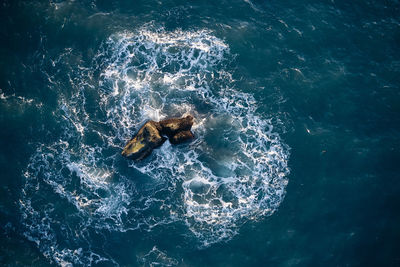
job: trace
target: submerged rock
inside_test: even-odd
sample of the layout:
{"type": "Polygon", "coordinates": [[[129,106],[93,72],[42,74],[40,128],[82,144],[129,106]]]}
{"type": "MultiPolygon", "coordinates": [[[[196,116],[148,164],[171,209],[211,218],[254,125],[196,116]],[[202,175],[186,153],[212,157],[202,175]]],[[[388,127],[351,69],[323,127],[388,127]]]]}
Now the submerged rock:
{"type": "Polygon", "coordinates": [[[168,136],[171,144],[179,144],[195,137],[190,130],[193,124],[193,117],[189,115],[183,118],[172,118],[160,121],[161,122],[150,121],[146,122],[139,130],[135,136],[127,143],[122,152],[122,155],[130,159],[136,160],[140,160],[151,154],[152,150],[161,146],[167,138],[164,135],[168,136]]]}

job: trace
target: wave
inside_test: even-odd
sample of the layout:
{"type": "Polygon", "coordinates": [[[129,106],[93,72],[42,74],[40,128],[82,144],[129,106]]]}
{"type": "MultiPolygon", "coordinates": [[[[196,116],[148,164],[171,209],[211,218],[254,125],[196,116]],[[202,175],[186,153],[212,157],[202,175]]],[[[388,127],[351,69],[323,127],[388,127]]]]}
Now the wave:
{"type": "Polygon", "coordinates": [[[233,76],[234,56],[225,42],[207,30],[187,31],[178,30],[171,32],[147,24],[136,31],[116,33],[101,45],[90,67],[72,66],[74,77],[69,79],[74,94],[61,94],[55,116],[65,130],[58,141],[38,146],[24,174],[26,180],[20,201],[23,222],[26,228],[25,236],[36,243],[46,257],[61,265],[89,265],[102,261],[119,265],[104,248],[91,248],[90,243],[95,236],[102,235],[102,231],[121,232],[138,229],[150,232],[156,227],[177,222],[184,223],[199,248],[230,239],[235,236],[244,222],[261,219],[275,211],[283,199],[287,182],[289,149],[274,130],[271,121],[257,114],[257,104],[253,96],[236,88],[233,76]],[[173,146],[167,142],[147,159],[138,163],[125,161],[120,155],[121,149],[134,132],[148,119],[158,120],[172,116],[180,116],[191,113],[195,118],[194,131],[196,139],[189,144],[173,146]]]}

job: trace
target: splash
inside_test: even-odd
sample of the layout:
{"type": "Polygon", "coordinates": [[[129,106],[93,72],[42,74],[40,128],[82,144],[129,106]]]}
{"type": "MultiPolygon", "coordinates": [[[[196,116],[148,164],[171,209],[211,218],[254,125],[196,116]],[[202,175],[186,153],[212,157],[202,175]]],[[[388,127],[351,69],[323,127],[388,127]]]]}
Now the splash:
{"type": "Polygon", "coordinates": [[[112,35],[100,48],[89,69],[71,65],[75,72],[70,84],[76,94],[61,97],[55,114],[65,131],[58,142],[38,146],[37,151],[32,157],[25,173],[26,181],[20,202],[27,238],[35,242],[45,255],[60,265],[76,264],[89,265],[102,261],[118,265],[103,249],[85,249],[93,236],[104,230],[122,232],[139,229],[151,232],[153,228],[177,222],[183,222],[200,247],[231,239],[237,233],[244,222],[263,218],[276,210],[283,199],[289,171],[287,164],[289,154],[288,148],[274,131],[271,122],[257,113],[257,105],[253,96],[236,89],[230,66],[234,60],[227,44],[207,30],[167,32],[163,29],[147,25],[134,32],[123,32],[112,35]],[[171,116],[177,117],[191,113],[195,118],[194,132],[197,139],[188,145],[175,147],[168,143],[153,152],[149,158],[139,163],[121,163],[119,154],[124,144],[147,119],[159,120],[171,116]],[[138,183],[137,179],[147,180],[146,189],[138,183]],[[50,192],[44,200],[42,196],[46,190],[50,192]],[[69,220],[64,220],[59,217],[66,216],[69,220]],[[62,207],[65,215],[59,214],[62,207]],[[90,105],[97,105],[93,110],[90,105]]]}

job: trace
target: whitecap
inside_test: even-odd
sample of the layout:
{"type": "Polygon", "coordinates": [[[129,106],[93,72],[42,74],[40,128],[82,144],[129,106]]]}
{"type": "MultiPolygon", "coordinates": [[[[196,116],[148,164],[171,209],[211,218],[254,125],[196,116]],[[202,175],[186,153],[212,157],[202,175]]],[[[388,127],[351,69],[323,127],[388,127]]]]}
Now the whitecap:
{"type": "Polygon", "coordinates": [[[40,145],[32,156],[25,172],[26,181],[20,202],[27,238],[36,242],[44,255],[61,265],[75,264],[86,265],[101,261],[117,264],[104,250],[84,249],[90,242],[90,231],[99,232],[103,230],[123,232],[138,229],[150,231],[156,227],[176,222],[184,222],[200,248],[231,239],[239,230],[242,223],[261,219],[275,211],[283,199],[287,182],[289,149],[274,130],[271,121],[257,113],[257,104],[253,96],[236,88],[230,65],[235,60],[227,44],[208,30],[185,31],[179,30],[170,32],[152,25],[147,25],[135,31],[115,33],[100,47],[90,69],[71,66],[77,76],[69,81],[75,93],[68,97],[64,96],[59,98],[59,107],[55,115],[65,131],[57,142],[40,145]],[[148,119],[158,120],[171,116],[180,116],[191,113],[195,117],[194,132],[197,139],[185,145],[173,146],[167,142],[147,159],[139,163],[123,161],[120,155],[121,148],[137,129],[148,119]],[[97,106],[95,111],[88,109],[88,95],[98,83],[99,88],[96,92],[97,106]],[[66,208],[66,214],[75,220],[59,220],[59,208],[66,208]],[[40,196],[50,188],[51,192],[44,201],[40,196]],[[69,240],[68,245],[59,243],[60,238],[69,240]],[[93,143],[93,135],[97,141],[93,143]]]}

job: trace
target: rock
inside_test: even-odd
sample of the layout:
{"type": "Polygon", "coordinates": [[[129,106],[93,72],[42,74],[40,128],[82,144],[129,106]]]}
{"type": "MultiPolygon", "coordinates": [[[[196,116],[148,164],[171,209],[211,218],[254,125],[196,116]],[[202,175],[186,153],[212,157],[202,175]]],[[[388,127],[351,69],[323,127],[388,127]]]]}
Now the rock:
{"type": "Polygon", "coordinates": [[[170,138],[169,139],[172,144],[179,144],[187,141],[194,138],[194,137],[193,133],[189,130],[185,131],[182,131],[177,133],[170,138]]]}
{"type": "Polygon", "coordinates": [[[193,117],[190,115],[187,116],[179,119],[177,118],[173,118],[160,121],[159,123],[161,127],[162,128],[161,133],[168,136],[168,138],[171,138],[179,132],[186,131],[190,130],[193,124],[193,117]]]}
{"type": "Polygon", "coordinates": [[[136,160],[140,160],[144,158],[150,154],[152,150],[160,146],[164,143],[167,138],[163,137],[160,133],[161,127],[159,123],[152,121],[148,121],[141,127],[136,135],[127,143],[122,152],[122,155],[130,159],[136,160]]]}
{"type": "Polygon", "coordinates": [[[162,145],[167,138],[163,135],[167,136],[172,144],[179,144],[195,137],[190,130],[193,124],[193,117],[189,115],[183,118],[172,118],[160,121],[161,122],[150,121],[146,122],[139,130],[135,136],[127,143],[122,152],[122,155],[130,159],[136,160],[140,160],[151,154],[152,150],[162,145]]]}

